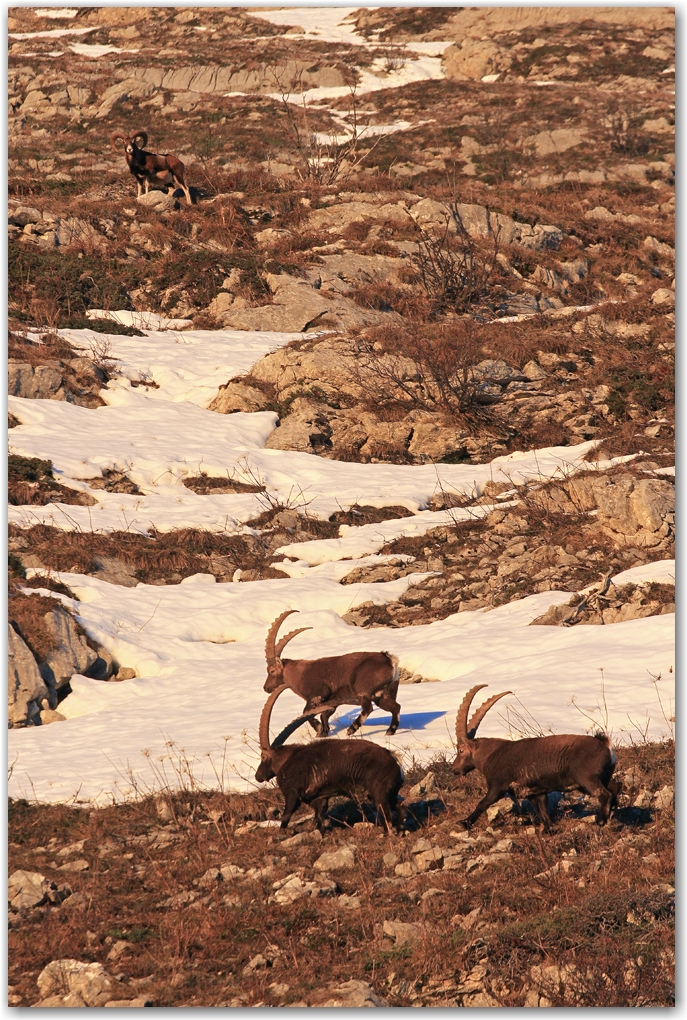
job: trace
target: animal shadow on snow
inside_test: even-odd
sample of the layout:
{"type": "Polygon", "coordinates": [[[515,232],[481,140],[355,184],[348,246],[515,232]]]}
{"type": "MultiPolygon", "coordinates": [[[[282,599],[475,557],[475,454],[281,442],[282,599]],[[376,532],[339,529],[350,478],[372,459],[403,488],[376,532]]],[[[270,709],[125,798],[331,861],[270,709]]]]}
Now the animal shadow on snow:
{"type": "MultiPolygon", "coordinates": [[[[445,711],[436,711],[432,712],[401,713],[400,717],[399,730],[421,730],[434,721],[446,715],[445,711]]],[[[330,731],[332,735],[342,732],[360,715],[360,708],[355,708],[330,721],[330,731]]],[[[391,721],[391,715],[374,713],[363,723],[363,727],[373,727],[381,730],[387,728],[391,721]]]]}

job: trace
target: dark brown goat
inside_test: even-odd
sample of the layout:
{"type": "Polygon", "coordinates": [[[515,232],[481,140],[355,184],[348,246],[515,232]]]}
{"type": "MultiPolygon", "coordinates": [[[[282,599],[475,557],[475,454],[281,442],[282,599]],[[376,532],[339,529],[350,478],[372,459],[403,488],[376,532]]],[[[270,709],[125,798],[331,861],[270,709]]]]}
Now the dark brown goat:
{"type": "Polygon", "coordinates": [[[308,718],[306,714],[291,722],[270,745],[269,728],[272,709],[279,695],[288,688],[283,684],[271,694],[263,708],[259,731],[261,762],[256,772],[257,782],[265,782],[275,777],[285,800],[280,828],[286,828],[292,815],[301,803],[312,804],[315,810],[315,823],[320,832],[326,817],[329,798],[336,795],[348,796],[360,803],[368,797],[382,814],[387,828],[391,827],[393,810],[397,810],[397,828],[403,825],[403,810],[398,805],[398,793],[404,781],[403,770],[391,752],[369,741],[345,739],[307,744],[281,746],[290,734],[308,718]]]}
{"type": "Polygon", "coordinates": [[[398,659],[386,652],[356,652],[310,660],[281,659],[281,653],[286,644],[299,633],[310,628],[300,628],[288,634],[275,645],[276,636],[283,620],[296,610],[291,610],[283,613],[274,621],[267,635],[265,650],[268,676],[263,689],[269,693],[284,684],[306,701],[304,712],[320,737],[329,734],[329,718],[339,705],[362,705],[361,715],[347,728],[349,736],[357,731],[373,710],[373,702],[384,710],[391,712],[392,719],[386,734],[391,735],[396,732],[400,719],[400,705],[396,700],[399,683],[398,659]],[[312,711],[325,702],[329,705],[326,711],[321,707],[317,713],[312,711]],[[320,714],[320,724],[315,719],[314,714],[320,714]]]}
{"type": "Polygon", "coordinates": [[[111,145],[117,151],[117,140],[124,140],[124,152],[130,171],[136,179],[138,188],[137,197],[141,197],[142,187],[148,193],[151,182],[166,185],[180,186],[183,190],[188,204],[192,204],[190,192],[185,182],[185,166],[177,157],[170,154],[160,155],[148,152],[144,148],[149,138],[145,131],[137,131],[128,136],[121,132],[114,132],[111,137],[111,145]]]}
{"type": "Polygon", "coordinates": [[[598,824],[604,824],[615,806],[622,784],[612,778],[616,757],[605,734],[592,736],[563,734],[512,741],[498,738],[474,738],[477,728],[491,706],[510,691],[490,697],[473,715],[468,725],[466,717],[475,694],[487,685],[477,685],[467,692],[458,712],[456,720],[457,754],[453,766],[454,774],[463,775],[477,768],[489,784],[487,792],[463,823],[469,829],[486,808],[507,794],[514,800],[527,798],[533,803],[547,831],[551,828],[547,805],[548,792],[576,789],[599,798],[599,809],[596,818],[598,824]]]}

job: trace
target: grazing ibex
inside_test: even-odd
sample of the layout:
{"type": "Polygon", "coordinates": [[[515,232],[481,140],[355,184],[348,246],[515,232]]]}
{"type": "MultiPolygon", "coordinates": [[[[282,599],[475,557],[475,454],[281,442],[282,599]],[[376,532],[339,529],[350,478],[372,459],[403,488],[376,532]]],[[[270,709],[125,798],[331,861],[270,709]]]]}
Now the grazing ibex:
{"type": "Polygon", "coordinates": [[[117,150],[116,140],[123,140],[125,157],[130,170],[136,179],[138,188],[137,197],[141,196],[142,186],[148,194],[151,182],[166,185],[178,185],[183,189],[188,205],[192,204],[191,195],[184,178],[185,168],[183,163],[176,157],[170,154],[159,155],[143,150],[149,138],[145,131],[137,131],[128,136],[119,131],[113,133],[110,140],[113,149],[117,150]]]}
{"type": "Polygon", "coordinates": [[[400,705],[396,700],[399,683],[398,659],[386,652],[355,652],[312,660],[300,659],[281,659],[281,652],[290,640],[309,627],[299,628],[275,643],[278,630],[284,619],[296,610],[283,612],[273,623],[267,635],[265,650],[268,674],[264,689],[269,694],[282,684],[307,701],[303,711],[319,736],[327,736],[329,732],[328,720],[339,705],[361,705],[361,715],[346,729],[349,736],[357,731],[373,710],[373,702],[384,710],[391,712],[392,719],[386,734],[391,735],[396,732],[400,719],[400,705]],[[320,715],[320,724],[313,718],[316,713],[320,715]],[[328,705],[326,711],[322,706],[326,701],[328,705]]]}
{"type": "Polygon", "coordinates": [[[282,684],[269,697],[262,711],[259,730],[261,762],[256,772],[256,780],[263,783],[275,777],[285,800],[280,828],[286,828],[292,815],[301,803],[312,804],[315,810],[315,823],[320,832],[326,817],[329,797],[343,795],[356,799],[360,803],[368,797],[383,816],[387,828],[391,827],[393,810],[397,809],[397,829],[403,825],[403,810],[398,805],[398,793],[404,781],[403,769],[390,751],[371,742],[360,739],[334,739],[330,741],[282,746],[289,735],[306,721],[307,715],[301,716],[288,725],[270,745],[269,736],[270,719],[274,703],[287,686],[282,684]]]}
{"type": "Polygon", "coordinates": [[[612,779],[616,758],[607,735],[600,733],[594,736],[564,734],[514,740],[495,738],[474,738],[477,728],[490,708],[509,691],[491,697],[467,720],[469,708],[476,693],[486,685],[477,685],[467,692],[457,714],[456,722],[457,754],[452,768],[455,774],[464,775],[477,768],[489,784],[487,792],[463,823],[468,830],[485,809],[505,795],[514,799],[529,799],[534,805],[547,831],[550,827],[546,796],[550,792],[578,789],[599,799],[598,824],[604,824],[615,806],[622,784],[612,779]]]}

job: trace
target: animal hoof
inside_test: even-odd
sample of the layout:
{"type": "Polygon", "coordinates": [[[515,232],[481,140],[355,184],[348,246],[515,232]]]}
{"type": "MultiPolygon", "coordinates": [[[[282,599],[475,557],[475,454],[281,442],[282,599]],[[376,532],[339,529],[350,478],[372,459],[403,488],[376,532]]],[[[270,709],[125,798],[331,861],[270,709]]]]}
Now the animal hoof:
{"type": "Polygon", "coordinates": [[[389,727],[386,732],[386,735],[391,735],[395,734],[396,730],[396,727],[389,727]]]}

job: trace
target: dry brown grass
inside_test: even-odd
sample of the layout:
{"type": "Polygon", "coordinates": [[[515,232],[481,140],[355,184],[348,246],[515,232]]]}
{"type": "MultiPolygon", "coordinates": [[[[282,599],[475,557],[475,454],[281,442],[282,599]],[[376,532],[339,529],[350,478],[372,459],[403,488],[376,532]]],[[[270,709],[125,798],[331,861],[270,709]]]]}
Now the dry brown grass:
{"type": "MultiPolygon", "coordinates": [[[[9,981],[26,1006],[37,1001],[36,976],[50,960],[64,958],[103,962],[110,972],[121,975],[121,998],[143,992],[158,1006],[256,1005],[274,1000],[269,985],[276,982],[290,985],[276,1002],[317,1004],[331,997],[331,987],[353,978],[369,984],[392,1005],[456,1005],[456,988],[477,963],[484,965],[484,989],[503,1006],[523,1006],[533,965],[575,964],[583,976],[577,1006],[670,1005],[674,1002],[672,897],[661,888],[674,885],[674,813],[623,808],[605,829],[582,823],[576,796],[563,803],[550,838],[528,829],[529,821],[511,816],[492,822],[494,840],[510,836],[517,844],[509,857],[470,870],[434,871],[394,884],[394,870],[381,859],[389,851],[405,862],[418,835],[448,849],[458,822],[481,793],[478,779],[457,780],[444,760],[433,763],[438,790],[433,811],[415,834],[402,838],[368,825],[332,829],[319,844],[284,848],[280,830],[255,828],[245,836],[236,831],[248,821],[269,818],[280,809],[280,797],[272,788],[247,796],[168,792],[156,803],[152,797],[134,804],[90,810],[9,802],[9,869],[39,870],[81,894],[80,902],[36,909],[12,921],[9,937],[9,981]],[[342,892],[359,897],[359,907],[345,910],[336,897],[304,899],[285,905],[267,902],[274,880],[303,868],[306,878],[318,854],[350,841],[356,845],[356,868],[332,874],[342,892]],[[197,886],[207,869],[228,861],[247,870],[274,861],[267,876],[197,886]],[[83,839],[88,871],[55,875],[49,866],[59,848],[83,839]],[[419,939],[400,948],[382,934],[384,919],[417,923],[419,939]],[[246,976],[241,973],[249,960],[274,946],[275,964],[246,976]],[[563,853],[572,854],[573,868],[550,878],[534,878],[560,860],[563,853]],[[466,931],[451,920],[480,907],[477,924],[466,931]],[[157,807],[168,821],[163,830],[170,842],[157,848],[147,840],[161,830],[157,807]],[[190,891],[196,900],[160,906],[171,897],[190,891]],[[115,962],[107,958],[115,942],[126,944],[115,962]],[[430,901],[420,899],[428,889],[440,890],[430,901]],[[628,978],[633,960],[637,979],[628,978]]],[[[642,744],[618,749],[617,774],[632,772],[632,786],[656,790],[674,782],[673,744],[642,744]]],[[[424,775],[426,769],[408,768],[408,785],[424,775]]],[[[472,835],[485,831],[485,819],[472,835]]]]}

